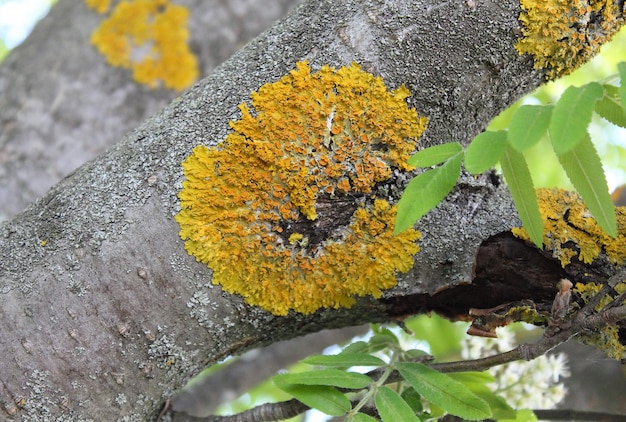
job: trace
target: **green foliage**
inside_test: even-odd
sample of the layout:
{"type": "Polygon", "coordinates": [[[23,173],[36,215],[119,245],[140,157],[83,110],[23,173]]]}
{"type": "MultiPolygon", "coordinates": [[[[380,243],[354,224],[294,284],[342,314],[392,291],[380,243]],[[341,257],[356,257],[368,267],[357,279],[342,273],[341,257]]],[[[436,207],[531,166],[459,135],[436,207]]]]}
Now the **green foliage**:
{"type": "Polygon", "coordinates": [[[604,94],[600,84],[594,82],[580,87],[570,86],[563,94],[554,107],[548,128],[554,150],[558,154],[563,154],[576,146],[587,132],[587,127],[591,120],[592,113],[595,108],[595,102],[604,94]]]}
{"type": "MultiPolygon", "coordinates": [[[[444,159],[444,164],[424,172],[413,178],[406,188],[398,204],[398,212],[395,229],[396,234],[400,233],[414,225],[416,221],[441,202],[454,187],[460,175],[463,153],[461,149],[444,159]]],[[[416,159],[412,161],[431,163],[441,159],[443,154],[437,151],[431,155],[431,150],[455,144],[446,144],[429,148],[421,152],[427,151],[425,159],[416,159]]]]}
{"type": "Polygon", "coordinates": [[[307,364],[327,367],[348,368],[355,366],[381,366],[386,363],[379,358],[365,353],[353,353],[345,352],[337,355],[316,355],[305,358],[302,362],[307,364]]]}
{"type": "Polygon", "coordinates": [[[447,411],[450,414],[461,417],[468,420],[478,420],[491,417],[492,413],[488,404],[474,393],[464,384],[455,380],[446,374],[441,373],[422,364],[405,362],[406,363],[398,363],[396,367],[402,376],[423,398],[447,411]]]}
{"type": "Polygon", "coordinates": [[[565,153],[557,155],[562,166],[588,208],[604,231],[613,237],[617,236],[617,228],[615,210],[608,188],[600,159],[587,133],[576,146],[565,153]]]}
{"type": "Polygon", "coordinates": [[[387,387],[383,386],[378,389],[375,399],[376,407],[383,422],[390,422],[405,421],[410,422],[415,421],[419,422],[420,419],[416,416],[411,407],[399,394],[387,387]]]}
{"type": "MultiPolygon", "coordinates": [[[[467,420],[476,420],[488,418],[495,414],[515,418],[515,413],[502,398],[491,391],[487,385],[495,380],[488,373],[470,372],[454,374],[444,374],[418,362],[429,356],[422,350],[403,350],[397,334],[382,326],[373,326],[373,334],[367,342],[361,341],[351,344],[336,355],[317,355],[306,358],[303,362],[318,367],[304,372],[275,375],[273,379],[277,387],[307,405],[331,416],[346,416],[347,421],[391,421],[417,421],[435,418],[448,414],[455,415],[467,420]],[[368,367],[372,369],[366,374],[351,372],[355,367],[361,368],[368,367]],[[387,356],[386,360],[379,356],[387,356]]],[[[448,329],[438,329],[439,336],[444,336],[451,326],[448,322],[448,329]]]]}
{"type": "Polygon", "coordinates": [[[351,407],[350,400],[343,394],[333,387],[322,385],[281,384],[277,383],[278,387],[299,401],[330,416],[340,416],[345,414],[350,411],[351,407]]]}
{"type": "MultiPolygon", "coordinates": [[[[620,97],[622,106],[626,108],[626,83],[621,83],[618,89],[619,97],[620,97]]],[[[621,81],[625,81],[626,79],[626,62],[622,62],[617,65],[619,76],[621,81]]]]}
{"type": "Polygon", "coordinates": [[[618,87],[611,85],[603,85],[604,91],[603,97],[597,101],[595,111],[596,113],[614,125],[626,128],[626,113],[622,105],[618,87]]]}
{"type": "Polygon", "coordinates": [[[374,418],[366,414],[360,413],[356,413],[352,418],[353,421],[356,422],[377,422],[377,419],[374,418]]]}
{"type": "Polygon", "coordinates": [[[412,166],[419,167],[428,167],[440,164],[444,162],[463,150],[462,146],[457,142],[453,142],[434,146],[420,151],[410,157],[406,162],[412,166]]]}
{"type": "MultiPolygon", "coordinates": [[[[510,115],[508,130],[486,131],[476,136],[464,151],[457,143],[450,143],[424,149],[411,157],[409,163],[418,167],[428,167],[441,164],[418,175],[408,184],[398,204],[395,232],[400,233],[413,224],[442,201],[453,188],[460,173],[460,166],[462,159],[468,172],[478,175],[499,163],[523,225],[533,242],[540,248],[543,244],[543,225],[532,178],[525,156],[547,134],[561,166],[565,171],[574,188],[579,192],[586,205],[604,231],[611,236],[617,236],[615,209],[611,200],[601,161],[591,141],[587,130],[594,112],[617,126],[626,127],[626,83],[622,83],[619,87],[591,82],[579,87],[569,86],[554,105],[523,105],[515,108],[510,115]]],[[[626,62],[618,64],[619,78],[626,81],[626,62]]]]}
{"type": "Polygon", "coordinates": [[[508,139],[512,147],[519,151],[524,151],[533,146],[543,137],[549,125],[553,107],[552,106],[530,105],[523,105],[516,110],[512,116],[508,132],[508,139]]]}
{"type": "Polygon", "coordinates": [[[517,210],[523,225],[530,237],[537,246],[541,247],[543,243],[543,225],[537,199],[532,180],[524,155],[508,145],[500,161],[502,167],[502,171],[514,201],[517,210]]]}
{"type": "Polygon", "coordinates": [[[465,152],[465,166],[468,171],[474,174],[479,174],[493,167],[498,163],[507,144],[507,138],[506,131],[501,130],[496,132],[488,131],[482,133],[476,136],[465,152]]]}
{"type": "Polygon", "coordinates": [[[337,369],[322,369],[318,370],[295,373],[281,374],[274,377],[274,381],[279,388],[289,384],[312,385],[319,385],[334,386],[342,388],[357,389],[364,388],[370,384],[371,380],[370,378],[362,374],[352,372],[348,372],[337,369]]]}

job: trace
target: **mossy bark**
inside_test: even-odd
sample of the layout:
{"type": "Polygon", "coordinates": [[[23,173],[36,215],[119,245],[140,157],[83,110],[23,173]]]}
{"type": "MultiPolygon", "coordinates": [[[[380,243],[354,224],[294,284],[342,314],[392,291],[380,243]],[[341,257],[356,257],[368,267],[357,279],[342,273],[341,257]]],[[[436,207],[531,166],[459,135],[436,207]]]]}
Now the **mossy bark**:
{"type": "MultiPolygon", "coordinates": [[[[421,146],[457,141],[466,145],[497,113],[544,81],[544,73],[533,69],[532,62],[515,51],[519,6],[517,2],[355,1],[309,1],[251,43],[174,102],[122,138],[110,151],[81,167],[20,214],[0,226],[0,286],[2,335],[0,354],[5,357],[0,376],[0,401],[6,418],[37,420],[58,419],[151,420],[168,399],[198,370],[230,354],[322,329],[383,320],[428,309],[409,305],[412,298],[441,291],[455,292],[454,286],[472,281],[474,260],[483,241],[520,225],[506,189],[496,176],[463,177],[454,192],[418,225],[423,235],[415,265],[381,300],[362,299],[352,309],[326,310],[305,316],[293,314],[281,318],[245,305],[240,298],[211,285],[211,271],[186,254],[173,217],[178,210],[177,196],[182,178],[181,163],[198,143],[213,146],[225,137],[242,101],[260,86],[289,72],[299,60],[308,59],[313,67],[348,65],[355,60],[367,71],[382,76],[389,88],[405,84],[413,94],[408,103],[430,119],[421,146]]],[[[395,180],[386,186],[389,197],[397,201],[406,180],[395,180]]],[[[445,304],[452,307],[458,298],[451,294],[445,304]]]]}

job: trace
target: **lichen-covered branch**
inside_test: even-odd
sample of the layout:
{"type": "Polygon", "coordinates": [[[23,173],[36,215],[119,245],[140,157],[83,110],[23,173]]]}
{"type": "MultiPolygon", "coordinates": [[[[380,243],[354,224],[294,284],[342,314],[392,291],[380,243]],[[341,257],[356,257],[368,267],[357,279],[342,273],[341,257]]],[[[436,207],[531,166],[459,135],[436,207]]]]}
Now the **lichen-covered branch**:
{"type": "MultiPolygon", "coordinates": [[[[308,1],[175,101],[124,137],[112,150],[77,170],[22,213],[0,226],[0,322],[3,336],[0,353],[5,358],[0,376],[0,405],[7,418],[35,420],[59,419],[144,420],[155,418],[167,397],[171,397],[192,375],[211,363],[248,349],[325,328],[385,320],[434,309],[455,318],[467,317],[471,308],[488,308],[529,298],[540,312],[551,306],[555,282],[568,275],[558,262],[509,234],[519,223],[506,188],[494,173],[462,178],[454,191],[415,228],[422,233],[411,270],[396,275],[397,287],[384,291],[381,297],[359,296],[351,309],[323,308],[306,315],[289,312],[282,317],[245,303],[243,298],[212,284],[213,271],[187,254],[174,216],[182,210],[178,196],[184,176],[181,164],[199,144],[211,151],[232,132],[229,122],[243,117],[239,104],[250,101],[250,94],[265,84],[279,80],[306,59],[314,73],[329,65],[337,69],[356,63],[369,74],[380,76],[391,92],[411,92],[406,104],[430,121],[418,144],[428,146],[453,141],[466,145],[497,113],[544,81],[545,70],[537,71],[527,56],[520,56],[514,46],[520,29],[518,1],[489,2],[353,1],[308,1]],[[488,265],[482,251],[496,253],[495,244],[507,245],[496,265],[488,265]],[[530,260],[547,270],[543,276],[523,271],[530,260]]],[[[375,212],[387,213],[398,199],[408,178],[400,172],[392,172],[391,179],[383,181],[387,205],[370,201],[375,212]]],[[[607,260],[590,269],[599,281],[606,279],[614,268],[607,260]]],[[[299,229],[290,233],[285,243],[301,243],[307,233],[299,229]]],[[[327,128],[329,114],[315,123],[327,128]]],[[[573,282],[586,281],[582,275],[568,278],[573,282]]],[[[345,220],[323,222],[329,228],[345,220]]]]}

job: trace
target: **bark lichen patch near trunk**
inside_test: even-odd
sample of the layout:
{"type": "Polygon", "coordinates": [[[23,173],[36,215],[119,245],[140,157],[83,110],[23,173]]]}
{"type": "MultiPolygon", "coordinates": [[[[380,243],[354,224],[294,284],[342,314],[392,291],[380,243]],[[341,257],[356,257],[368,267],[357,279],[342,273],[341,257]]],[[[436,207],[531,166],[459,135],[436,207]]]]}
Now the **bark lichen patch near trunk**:
{"type": "Polygon", "coordinates": [[[299,62],[296,69],[276,82],[263,85],[251,95],[252,112],[245,103],[240,105],[242,118],[231,122],[232,131],[215,150],[199,145],[182,164],[186,178],[179,196],[182,211],[176,216],[187,251],[213,270],[212,283],[221,285],[226,291],[242,295],[247,303],[258,306],[277,315],[285,315],[290,310],[309,314],[322,307],[350,307],[358,296],[370,295],[377,297],[396,284],[396,272],[407,272],[412,266],[420,233],[412,229],[394,237],[395,206],[377,195],[377,186],[391,178],[393,172],[410,170],[406,162],[427,122],[405,103],[409,93],[404,86],[389,92],[381,79],[363,71],[357,64],[337,69],[327,66],[312,74],[307,62],[299,62]]]}
{"type": "Polygon", "coordinates": [[[529,54],[533,56],[535,67],[548,69],[547,79],[555,79],[573,71],[596,54],[601,46],[612,38],[624,22],[622,11],[615,0],[520,0],[522,11],[519,17],[522,27],[523,36],[515,46],[519,54],[529,54]]]}
{"type": "MultiPolygon", "coordinates": [[[[618,230],[617,238],[613,238],[603,231],[581,201],[577,193],[556,189],[538,189],[537,193],[543,222],[545,250],[551,251],[554,258],[558,259],[563,267],[567,266],[574,257],[586,264],[591,264],[603,251],[613,264],[623,265],[626,260],[626,207],[620,207],[616,208],[618,230]]],[[[527,232],[522,228],[514,228],[512,231],[514,235],[530,242],[527,232]]]]}

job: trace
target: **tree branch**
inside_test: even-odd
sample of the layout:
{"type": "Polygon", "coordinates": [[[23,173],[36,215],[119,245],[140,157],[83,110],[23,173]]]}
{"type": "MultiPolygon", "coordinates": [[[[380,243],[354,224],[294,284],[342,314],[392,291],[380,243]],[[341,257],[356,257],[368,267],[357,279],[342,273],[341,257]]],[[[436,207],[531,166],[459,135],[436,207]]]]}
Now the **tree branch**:
{"type": "MultiPolygon", "coordinates": [[[[432,368],[445,373],[473,371],[483,371],[492,367],[520,360],[532,360],[548,352],[557,346],[584,331],[593,331],[626,319],[626,305],[621,305],[624,294],[607,304],[600,312],[595,313],[595,308],[599,302],[612,289],[607,283],[583,308],[577,311],[567,319],[554,320],[551,329],[546,329],[541,339],[534,344],[524,343],[510,351],[479,359],[452,362],[427,364],[432,368]]],[[[188,420],[203,420],[213,422],[259,422],[285,419],[293,417],[311,408],[293,399],[285,402],[264,404],[232,416],[213,416],[208,418],[190,419],[188,420]]],[[[403,379],[398,371],[393,371],[387,379],[388,384],[399,382],[403,379]]],[[[367,373],[375,382],[382,374],[385,368],[380,368],[367,373]]],[[[555,411],[554,416],[577,415],[576,411],[569,410],[562,413],[555,411]]],[[[581,412],[579,416],[584,414],[599,417],[605,414],[590,412],[581,412]]],[[[338,389],[344,392],[357,391],[348,389],[338,389]]],[[[561,299],[557,296],[555,302],[561,299]]],[[[609,415],[614,418],[618,415],[609,415]]]]}
{"type": "MultiPolygon", "coordinates": [[[[528,57],[520,56],[514,48],[519,30],[519,1],[479,2],[442,2],[403,0],[382,3],[376,0],[309,1],[247,46],[186,93],[123,138],[106,153],[77,170],[23,212],[0,226],[0,318],[3,336],[0,355],[8,357],[0,375],[0,402],[6,412],[15,410],[19,418],[32,420],[98,418],[109,421],[124,416],[145,420],[156,417],[165,397],[170,397],[201,369],[227,356],[321,329],[382,321],[406,308],[408,314],[426,312],[426,308],[410,307],[412,298],[446,291],[444,306],[471,302],[461,287],[471,285],[476,254],[485,241],[520,224],[507,189],[496,176],[462,177],[455,190],[418,224],[423,235],[413,269],[398,278],[398,285],[378,300],[363,298],[351,309],[327,309],[311,315],[276,317],[213,285],[211,271],[186,253],[173,217],[179,210],[178,194],[182,177],[181,163],[198,144],[213,148],[230,132],[229,122],[240,115],[238,105],[250,100],[250,93],[290,72],[298,61],[307,59],[315,70],[326,64],[337,67],[357,62],[367,71],[381,76],[390,89],[405,85],[412,94],[408,104],[430,120],[419,147],[457,141],[465,146],[499,112],[544,81],[545,71],[536,70],[528,57]]],[[[397,201],[408,180],[396,174],[385,186],[391,202],[397,201]]],[[[10,130],[14,122],[1,121],[3,130],[10,130]]],[[[533,293],[519,290],[518,297],[533,293]]],[[[497,295],[489,301],[502,302],[497,295]]]]}

